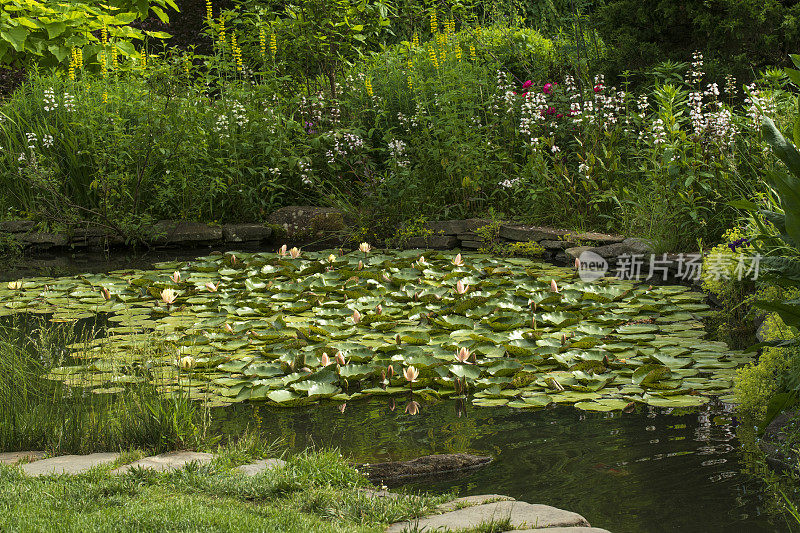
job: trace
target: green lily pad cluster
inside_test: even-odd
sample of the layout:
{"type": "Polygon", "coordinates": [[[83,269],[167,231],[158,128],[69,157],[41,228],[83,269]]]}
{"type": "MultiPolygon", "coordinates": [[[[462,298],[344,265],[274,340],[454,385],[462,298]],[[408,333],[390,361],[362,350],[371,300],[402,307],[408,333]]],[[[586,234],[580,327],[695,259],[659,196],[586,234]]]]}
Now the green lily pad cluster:
{"type": "Polygon", "coordinates": [[[77,364],[53,370],[49,378],[98,393],[116,393],[131,383],[150,381],[167,395],[180,390],[218,406],[249,400],[291,406],[327,399],[341,402],[372,395],[422,394],[437,397],[472,396],[474,405],[540,408],[556,402],[591,411],[621,410],[639,403],[662,407],[692,407],[704,404],[711,396],[730,395],[735,368],[750,360],[743,353],[729,350],[724,343],[706,340],[701,318],[710,312],[702,294],[681,286],[649,287],[607,278],[586,284],[572,270],[521,259],[506,259],[480,254],[409,251],[304,252],[299,254],[243,253],[207,256],[191,262],[160,263],[152,270],[125,270],[63,278],[36,278],[9,283],[0,290],[0,314],[47,313],[53,321],[69,322],[106,313],[110,324],[104,336],[70,346],[77,364]]]}

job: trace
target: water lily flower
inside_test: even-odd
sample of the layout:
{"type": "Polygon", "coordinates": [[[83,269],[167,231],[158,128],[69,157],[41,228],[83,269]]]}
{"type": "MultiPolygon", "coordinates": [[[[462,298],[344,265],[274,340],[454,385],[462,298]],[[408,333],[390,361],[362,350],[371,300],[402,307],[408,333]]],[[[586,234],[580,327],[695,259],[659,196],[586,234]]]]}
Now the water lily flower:
{"type": "Polygon", "coordinates": [[[361,271],[364,267],[363,263],[360,259],[356,270],[361,271]]]}
{"type": "Polygon", "coordinates": [[[346,361],[344,356],[342,352],[341,351],[337,351],[335,355],[335,359],[339,365],[340,364],[342,366],[346,365],[346,361]]]}
{"type": "Polygon", "coordinates": [[[320,359],[320,364],[322,367],[326,367],[330,365],[332,362],[329,357],[327,353],[323,353],[320,359]]]}
{"type": "Polygon", "coordinates": [[[181,370],[190,370],[196,366],[196,360],[191,356],[185,356],[180,359],[179,363],[181,370]]]}
{"type": "Polygon", "coordinates": [[[359,310],[354,310],[353,314],[352,315],[352,319],[354,323],[354,324],[358,324],[361,320],[362,319],[362,315],[357,311],[359,310]]]}
{"type": "Polygon", "coordinates": [[[173,303],[176,299],[178,295],[176,291],[170,288],[166,288],[161,291],[160,295],[162,302],[169,305],[173,303]]]}
{"type": "Polygon", "coordinates": [[[419,375],[419,371],[413,366],[408,366],[404,371],[404,375],[405,379],[411,383],[415,383],[419,375]]]}
{"type": "Polygon", "coordinates": [[[366,254],[370,253],[371,249],[371,245],[370,244],[366,242],[362,242],[359,246],[359,251],[364,252],[362,253],[366,254]]]}
{"type": "Polygon", "coordinates": [[[280,257],[285,257],[287,254],[287,245],[285,244],[279,248],[278,252],[277,252],[280,257]]]}
{"type": "Polygon", "coordinates": [[[340,413],[344,413],[347,405],[348,404],[344,403],[340,405],[339,404],[338,408],[340,412],[340,413]]]}
{"type": "Polygon", "coordinates": [[[211,292],[217,292],[218,289],[221,282],[217,282],[216,286],[211,282],[206,282],[205,287],[211,292]]]}
{"type": "Polygon", "coordinates": [[[230,256],[230,260],[231,264],[235,265],[237,261],[235,254],[231,254],[230,256]]]}
{"type": "Polygon", "coordinates": [[[289,252],[290,255],[292,259],[297,259],[301,254],[300,250],[296,247],[293,247],[289,252]]]}
{"type": "Polygon", "coordinates": [[[464,294],[468,291],[469,287],[469,285],[465,285],[462,280],[458,280],[456,284],[456,289],[455,289],[458,294],[464,294]]]}
{"type": "Polygon", "coordinates": [[[395,372],[392,365],[388,365],[387,368],[387,374],[389,377],[390,378],[394,376],[395,372]]]}
{"type": "Polygon", "coordinates": [[[575,258],[574,265],[575,270],[580,270],[580,267],[581,263],[579,258],[575,258]]]}
{"type": "Polygon", "coordinates": [[[456,360],[462,363],[469,364],[469,359],[472,355],[472,353],[469,349],[465,347],[461,347],[455,354],[456,360]]]}
{"type": "Polygon", "coordinates": [[[12,281],[7,284],[8,288],[11,290],[19,290],[23,287],[23,282],[20,280],[15,280],[17,281],[12,281]]]}
{"type": "Polygon", "coordinates": [[[412,400],[407,404],[405,408],[405,412],[413,416],[418,414],[420,409],[420,406],[418,402],[412,400]]]}
{"type": "Polygon", "coordinates": [[[181,282],[181,275],[179,271],[175,271],[170,277],[170,278],[173,282],[177,284],[181,282]]]}
{"type": "Polygon", "coordinates": [[[555,280],[551,280],[550,287],[551,291],[554,292],[559,293],[559,289],[555,280]]]}
{"type": "Polygon", "coordinates": [[[459,267],[464,265],[461,254],[459,252],[452,261],[452,265],[459,267]]]}
{"type": "Polygon", "coordinates": [[[378,304],[375,309],[375,313],[378,315],[381,315],[383,310],[382,305],[380,304],[378,304]]]}
{"type": "Polygon", "coordinates": [[[224,328],[228,333],[233,333],[233,329],[231,325],[229,323],[225,323],[224,328]]]}
{"type": "Polygon", "coordinates": [[[330,254],[327,259],[329,263],[331,263],[335,262],[336,258],[337,257],[333,254],[330,254]]]}
{"type": "Polygon", "coordinates": [[[111,295],[109,290],[105,287],[101,287],[100,291],[105,301],[106,300],[107,301],[111,299],[111,295]]]}

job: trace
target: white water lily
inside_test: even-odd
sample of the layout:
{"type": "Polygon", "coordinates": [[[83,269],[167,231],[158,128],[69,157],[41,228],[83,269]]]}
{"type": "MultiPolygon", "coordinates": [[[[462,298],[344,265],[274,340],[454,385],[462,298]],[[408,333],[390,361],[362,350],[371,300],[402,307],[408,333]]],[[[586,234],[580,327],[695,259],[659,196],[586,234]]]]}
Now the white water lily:
{"type": "Polygon", "coordinates": [[[336,257],[334,254],[330,254],[327,259],[329,263],[332,263],[336,261],[336,257]]]}
{"type": "Polygon", "coordinates": [[[459,267],[464,265],[464,262],[460,253],[458,253],[452,261],[452,265],[459,267]]]}
{"type": "Polygon", "coordinates": [[[23,286],[23,282],[20,280],[15,280],[17,281],[12,281],[7,284],[8,288],[11,290],[20,290],[23,286]]]}
{"type": "Polygon", "coordinates": [[[229,323],[225,323],[224,328],[228,333],[233,333],[233,331],[234,331],[232,327],[229,323]]]}
{"type": "Polygon", "coordinates": [[[300,257],[301,253],[301,252],[297,247],[293,247],[289,252],[289,256],[290,255],[292,259],[296,259],[300,257]]]}
{"type": "Polygon", "coordinates": [[[278,252],[277,252],[280,257],[285,257],[287,254],[287,245],[285,244],[279,248],[278,252]]]}
{"type": "Polygon", "coordinates": [[[161,291],[160,295],[162,302],[168,305],[174,303],[178,295],[177,291],[170,288],[166,288],[161,291]]]}
{"type": "Polygon", "coordinates": [[[411,383],[415,383],[419,375],[419,371],[413,366],[408,366],[404,371],[404,376],[407,381],[411,383]]]}
{"type": "Polygon", "coordinates": [[[196,360],[191,356],[185,356],[180,359],[179,363],[181,370],[190,370],[196,366],[196,360]]]}
{"type": "Polygon", "coordinates": [[[338,364],[342,366],[346,365],[346,361],[344,355],[341,351],[337,351],[336,355],[335,353],[335,358],[338,364]]]}
{"type": "Polygon", "coordinates": [[[371,249],[371,245],[370,244],[366,242],[362,242],[359,246],[359,251],[360,251],[366,254],[370,253],[371,249]]]}

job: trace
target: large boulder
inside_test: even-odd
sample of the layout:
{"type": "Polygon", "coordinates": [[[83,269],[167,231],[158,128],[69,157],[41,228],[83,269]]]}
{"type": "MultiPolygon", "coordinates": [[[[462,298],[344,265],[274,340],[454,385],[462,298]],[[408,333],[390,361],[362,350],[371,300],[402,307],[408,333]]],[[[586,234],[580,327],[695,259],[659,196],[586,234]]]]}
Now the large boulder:
{"type": "Polygon", "coordinates": [[[342,242],[348,229],[343,212],[334,208],[310,206],[289,206],[278,209],[269,215],[268,222],[276,226],[284,233],[286,241],[291,244],[297,243],[316,242],[327,245],[334,245],[342,242]]]}

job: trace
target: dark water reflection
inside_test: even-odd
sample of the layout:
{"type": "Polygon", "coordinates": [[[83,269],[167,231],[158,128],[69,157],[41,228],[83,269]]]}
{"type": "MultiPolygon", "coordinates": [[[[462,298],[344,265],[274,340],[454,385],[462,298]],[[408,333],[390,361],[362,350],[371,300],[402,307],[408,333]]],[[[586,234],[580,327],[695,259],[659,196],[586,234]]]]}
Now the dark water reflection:
{"type": "Polygon", "coordinates": [[[288,410],[241,405],[217,413],[218,430],[232,435],[241,432],[246,426],[257,427],[269,438],[282,437],[292,449],[299,450],[311,446],[340,448],[345,455],[359,462],[406,459],[426,454],[468,451],[495,456],[495,461],[487,467],[457,480],[429,480],[409,487],[429,491],[458,490],[460,494],[503,493],[530,502],[547,504],[579,512],[593,524],[616,533],[637,532],[771,532],[788,530],[784,518],[769,516],[762,506],[762,483],[742,472],[732,409],[720,404],[695,412],[645,408],[633,413],[585,413],[570,407],[533,411],[504,408],[470,409],[459,417],[455,401],[424,405],[415,417],[404,412],[405,403],[397,402],[393,411],[391,399],[348,404],[343,413],[336,404],[288,410]]]}

